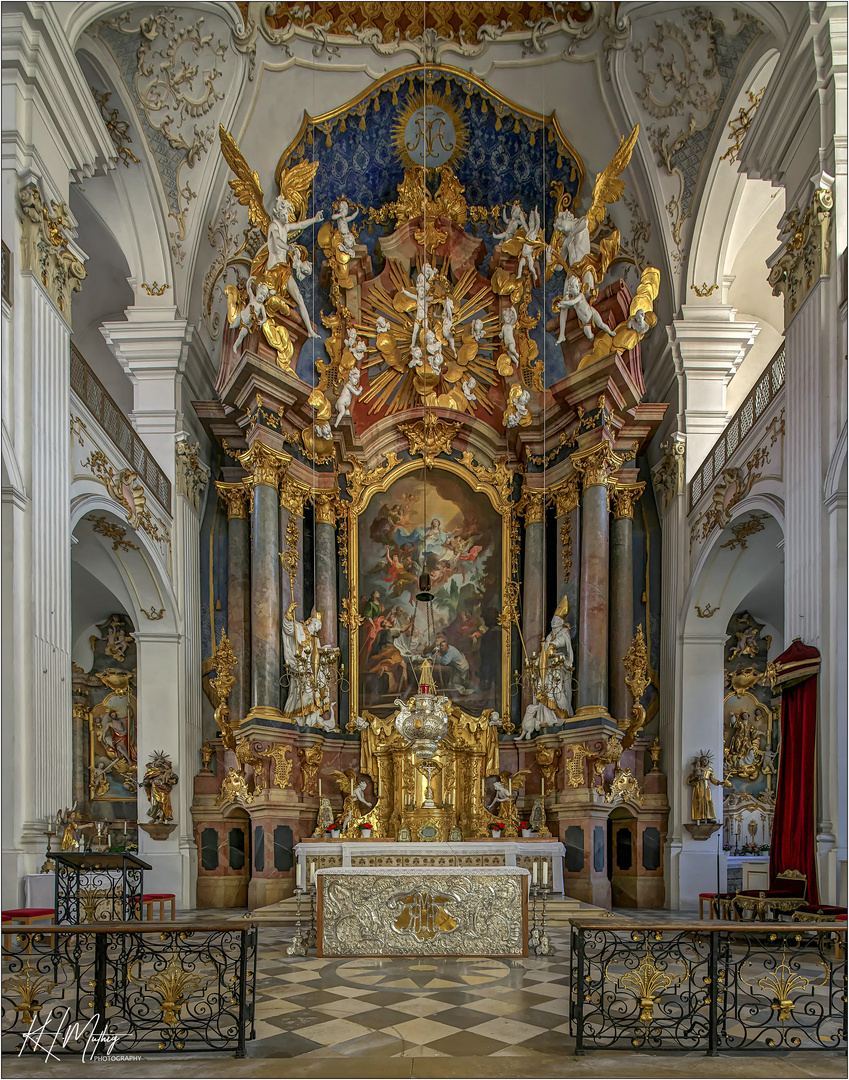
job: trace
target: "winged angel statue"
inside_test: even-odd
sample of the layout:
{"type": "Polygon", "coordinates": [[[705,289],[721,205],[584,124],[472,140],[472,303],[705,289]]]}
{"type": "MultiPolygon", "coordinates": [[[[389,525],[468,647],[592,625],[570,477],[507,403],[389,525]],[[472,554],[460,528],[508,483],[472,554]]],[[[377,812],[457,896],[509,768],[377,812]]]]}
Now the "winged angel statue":
{"type": "Polygon", "coordinates": [[[290,314],[288,299],[294,301],[308,337],[319,337],[310,320],[298,283],[313,272],[306,248],[294,242],[302,230],[323,220],[323,210],[312,217],[306,218],[310,188],[318,167],[318,162],[305,161],[286,169],[281,158],[274,176],[280,193],[274,200],[270,214],[265,208],[263,191],[257,173],[250,168],[232,136],[222,125],[219,132],[223,156],[235,175],[228,183],[240,204],[247,207],[250,225],[259,229],[267,239],[253,258],[250,273],[256,296],[264,296],[264,305],[244,306],[241,291],[236,285],[227,285],[228,319],[232,326],[262,328],[265,338],[276,351],[279,365],[287,368],[294,352],[288,331],[281,318],[290,314]]]}

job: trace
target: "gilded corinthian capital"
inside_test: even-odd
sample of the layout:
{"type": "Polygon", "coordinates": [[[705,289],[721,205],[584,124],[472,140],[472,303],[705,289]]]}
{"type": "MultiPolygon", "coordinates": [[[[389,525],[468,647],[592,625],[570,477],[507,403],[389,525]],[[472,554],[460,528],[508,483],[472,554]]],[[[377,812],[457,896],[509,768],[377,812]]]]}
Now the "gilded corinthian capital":
{"type": "Polygon", "coordinates": [[[635,506],[645,489],[645,482],[640,482],[633,484],[617,484],[613,490],[614,520],[626,518],[633,519],[635,506]]]}
{"type": "Polygon", "coordinates": [[[624,459],[615,453],[607,442],[603,442],[586,450],[575,453],[570,457],[574,468],[581,475],[584,489],[594,486],[608,486],[611,482],[611,477],[622,465],[624,459]]]}
{"type": "Polygon", "coordinates": [[[239,518],[248,518],[248,492],[245,486],[241,481],[234,483],[227,483],[217,480],[215,484],[220,499],[226,507],[228,519],[239,518]]]}
{"type": "Polygon", "coordinates": [[[285,475],[291,458],[286,455],[258,441],[253,443],[248,450],[238,455],[239,462],[250,475],[246,479],[246,483],[252,486],[260,484],[277,488],[281,478],[285,475]]]}
{"type": "Polygon", "coordinates": [[[337,490],[314,491],[313,495],[313,499],[315,510],[315,519],[317,523],[329,524],[335,526],[337,514],[337,510],[339,503],[337,490]]]}
{"type": "Polygon", "coordinates": [[[555,488],[552,493],[554,497],[557,517],[562,517],[568,514],[579,505],[579,475],[575,472],[555,488]]]}
{"type": "Polygon", "coordinates": [[[280,504],[287,510],[298,517],[303,518],[305,501],[311,496],[311,488],[295,480],[292,476],[287,475],[281,478],[280,489],[280,504]]]}
{"type": "Polygon", "coordinates": [[[523,492],[517,507],[518,512],[524,516],[526,526],[544,521],[546,497],[545,492],[527,488],[523,492]]]}

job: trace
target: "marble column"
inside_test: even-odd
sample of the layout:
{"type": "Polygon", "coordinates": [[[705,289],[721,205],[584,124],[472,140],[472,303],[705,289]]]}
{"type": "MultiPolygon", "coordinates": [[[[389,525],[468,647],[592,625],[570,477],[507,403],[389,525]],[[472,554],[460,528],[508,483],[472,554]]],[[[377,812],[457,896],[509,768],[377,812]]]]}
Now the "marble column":
{"type": "Polygon", "coordinates": [[[634,631],[633,532],[633,518],[635,505],[645,488],[645,484],[641,482],[632,485],[617,484],[613,491],[613,519],[610,536],[610,622],[609,633],[610,651],[609,689],[610,712],[616,720],[628,718],[632,701],[625,682],[625,671],[622,661],[631,643],[634,631]]]}
{"type": "Polygon", "coordinates": [[[280,649],[280,540],[278,532],[278,484],[290,461],[287,456],[259,442],[254,442],[250,449],[239,456],[239,461],[250,474],[247,482],[252,487],[251,590],[251,708],[248,718],[280,718],[280,649]]]}
{"type": "Polygon", "coordinates": [[[315,512],[315,562],[317,570],[315,585],[315,607],[323,616],[321,638],[322,644],[334,648],[338,647],[336,517],[338,497],[335,490],[316,492],[314,496],[315,512]]]}
{"type": "Polygon", "coordinates": [[[219,496],[226,506],[228,519],[228,636],[238,663],[233,672],[235,681],[229,700],[231,718],[238,724],[247,714],[251,705],[251,658],[250,643],[251,621],[250,530],[248,519],[248,490],[243,483],[216,482],[219,496]]]}
{"type": "Polygon", "coordinates": [[[520,509],[525,519],[525,537],[523,582],[522,629],[525,645],[529,653],[539,652],[541,638],[545,637],[544,557],[544,522],[545,498],[542,492],[526,490],[523,495],[520,509]]]}
{"type": "Polygon", "coordinates": [[[297,617],[304,618],[304,608],[304,576],[306,572],[313,573],[313,567],[304,567],[304,505],[311,492],[310,488],[300,483],[289,475],[281,480],[279,510],[280,550],[283,554],[283,564],[281,568],[280,595],[281,610],[284,614],[291,603],[295,601],[297,617]]]}
{"type": "Polygon", "coordinates": [[[583,480],[581,555],[581,582],[578,645],[578,709],[608,709],[608,619],[609,597],[609,531],[608,486],[611,474],[621,465],[621,460],[606,442],[572,455],[573,464],[583,480]]]}
{"type": "Polygon", "coordinates": [[[554,491],[556,510],[556,526],[559,548],[557,563],[557,593],[558,601],[566,594],[569,604],[569,613],[568,620],[574,631],[579,617],[580,577],[580,487],[578,474],[573,474],[554,491]]]}
{"type": "MultiPolygon", "coordinates": [[[[544,566],[545,556],[545,495],[540,491],[525,488],[520,505],[525,521],[525,532],[522,607],[522,633],[527,655],[539,654],[545,634],[545,570],[544,566]]],[[[533,700],[531,689],[525,684],[521,701],[523,712],[533,700]]]]}

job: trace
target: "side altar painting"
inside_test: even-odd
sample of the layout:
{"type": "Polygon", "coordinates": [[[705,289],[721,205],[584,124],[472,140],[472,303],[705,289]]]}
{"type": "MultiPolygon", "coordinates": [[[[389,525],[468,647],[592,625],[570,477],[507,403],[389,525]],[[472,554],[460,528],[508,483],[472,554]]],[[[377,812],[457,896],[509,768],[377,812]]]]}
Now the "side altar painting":
{"type": "Polygon", "coordinates": [[[416,691],[424,658],[432,662],[436,687],[459,699],[469,712],[500,707],[502,629],[498,623],[502,592],[501,541],[502,520],[485,494],[476,492],[452,473],[436,469],[424,480],[422,469],[404,476],[382,493],[375,493],[359,520],[358,540],[360,628],[359,661],[362,707],[377,712],[394,709],[394,700],[416,691]],[[416,602],[421,574],[429,574],[433,596],[430,621],[425,605],[416,602]]]}

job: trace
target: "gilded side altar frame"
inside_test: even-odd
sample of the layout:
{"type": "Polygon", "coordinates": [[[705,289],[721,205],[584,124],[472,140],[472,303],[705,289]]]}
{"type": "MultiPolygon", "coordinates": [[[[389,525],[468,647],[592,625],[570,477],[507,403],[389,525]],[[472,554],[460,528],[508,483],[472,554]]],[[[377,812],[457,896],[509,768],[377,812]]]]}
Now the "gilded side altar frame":
{"type": "MultiPolygon", "coordinates": [[[[500,620],[502,633],[500,716],[510,720],[510,662],[512,646],[512,626],[517,617],[515,606],[515,589],[513,581],[513,531],[514,507],[509,498],[505,498],[495,485],[480,478],[463,464],[452,459],[439,459],[426,466],[423,459],[414,459],[394,466],[381,475],[379,469],[374,472],[375,479],[355,492],[347,508],[348,594],[348,605],[355,604],[359,593],[359,561],[358,530],[359,518],[375,494],[384,494],[392,484],[413,472],[439,469],[451,473],[467,484],[472,491],[485,494],[501,520],[501,602],[504,618],[500,620]]],[[[349,730],[353,727],[355,718],[361,714],[359,698],[359,617],[348,621],[349,633],[350,707],[349,730]]]]}

